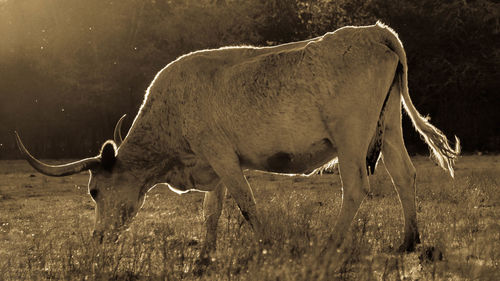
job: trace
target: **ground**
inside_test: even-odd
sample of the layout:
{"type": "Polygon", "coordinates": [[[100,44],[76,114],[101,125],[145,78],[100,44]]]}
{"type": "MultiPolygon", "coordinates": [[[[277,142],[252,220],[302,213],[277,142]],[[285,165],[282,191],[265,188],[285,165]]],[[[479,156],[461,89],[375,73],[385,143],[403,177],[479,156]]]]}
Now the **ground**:
{"type": "Polygon", "coordinates": [[[340,179],[338,175],[326,174],[309,177],[293,177],[253,172],[246,173],[253,188],[269,242],[263,244],[255,240],[250,228],[244,221],[231,197],[227,197],[219,225],[218,249],[209,266],[201,273],[194,270],[203,231],[202,205],[203,193],[191,193],[178,195],[165,188],[156,188],[149,192],[144,206],[118,244],[95,246],[90,241],[94,207],[87,190],[88,172],[61,178],[51,178],[38,174],[23,161],[0,161],[0,280],[273,280],[500,280],[500,156],[464,156],[458,161],[455,181],[423,155],[413,158],[417,171],[417,194],[418,220],[422,241],[415,253],[399,254],[395,251],[400,242],[403,224],[401,207],[383,165],[378,166],[375,176],[370,177],[372,194],[364,201],[352,225],[349,238],[335,259],[320,254],[334,224],[341,202],[340,179]]]}

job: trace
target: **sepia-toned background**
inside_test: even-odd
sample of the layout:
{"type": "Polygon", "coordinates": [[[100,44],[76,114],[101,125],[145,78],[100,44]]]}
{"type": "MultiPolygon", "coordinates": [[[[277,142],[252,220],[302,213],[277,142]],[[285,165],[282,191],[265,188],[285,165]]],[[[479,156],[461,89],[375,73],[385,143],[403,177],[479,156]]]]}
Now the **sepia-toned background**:
{"type": "Polygon", "coordinates": [[[0,0],[0,280],[308,280],[500,280],[500,155],[482,155],[500,150],[499,93],[500,5],[498,0],[205,0],[0,0]],[[411,127],[408,117],[404,117],[406,147],[415,155],[412,159],[417,171],[416,208],[421,241],[414,253],[400,254],[396,250],[402,239],[404,223],[399,198],[382,164],[370,178],[371,189],[356,215],[337,259],[320,254],[329,241],[342,201],[341,179],[337,172],[305,177],[246,171],[245,176],[253,189],[268,242],[260,244],[229,193],[226,197],[218,228],[218,245],[210,263],[201,274],[196,270],[204,234],[203,193],[192,192],[179,196],[163,185],[148,191],[144,205],[132,224],[117,243],[94,245],[90,234],[94,224],[95,203],[88,194],[88,173],[53,178],[36,173],[17,151],[13,131],[17,130],[28,148],[37,158],[46,158],[48,163],[62,163],[61,158],[78,158],[96,155],[102,142],[112,137],[114,124],[124,112],[128,114],[124,127],[129,126],[141,103],[146,89],[156,72],[180,55],[200,49],[243,44],[266,46],[315,37],[343,26],[373,24],[379,19],[398,32],[408,52],[410,96],[420,112],[432,116],[432,122],[452,139],[454,134],[461,138],[465,155],[457,162],[454,180],[427,158],[428,149],[411,127]]]}
{"type": "MultiPolygon", "coordinates": [[[[375,0],[338,0],[334,1],[292,0],[148,0],[105,1],[99,0],[0,0],[0,159],[19,158],[12,131],[17,130],[32,153],[40,158],[72,158],[95,155],[103,141],[111,138],[114,125],[122,114],[128,114],[124,127],[128,127],[136,113],[149,83],[160,69],[180,55],[200,49],[245,44],[264,46],[311,38],[346,25],[368,25],[380,20],[388,24],[398,32],[407,50],[409,69],[410,93],[419,112],[432,116],[432,122],[451,137],[455,133],[462,141],[464,151],[498,152],[500,145],[500,123],[498,118],[500,79],[498,67],[500,62],[499,40],[500,26],[500,3],[495,0],[462,1],[406,0],[397,1],[375,0]]],[[[411,153],[427,153],[427,149],[405,119],[407,145],[411,153]]]]}

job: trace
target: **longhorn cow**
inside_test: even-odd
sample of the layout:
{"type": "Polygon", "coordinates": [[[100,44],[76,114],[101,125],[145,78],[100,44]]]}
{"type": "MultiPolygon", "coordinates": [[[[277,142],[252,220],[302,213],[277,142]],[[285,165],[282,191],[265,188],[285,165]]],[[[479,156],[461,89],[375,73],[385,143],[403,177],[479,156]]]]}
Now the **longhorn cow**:
{"type": "Polygon", "coordinates": [[[62,165],[47,165],[30,156],[16,132],[18,146],[31,165],[41,173],[51,176],[63,176],[90,170],[89,192],[96,204],[96,212],[94,236],[100,239],[114,236],[128,224],[142,206],[146,192],[156,184],[165,183],[178,192],[194,190],[205,192],[204,207],[206,235],[202,250],[204,256],[215,250],[217,222],[221,213],[222,199],[227,189],[258,238],[263,235],[263,226],[259,219],[253,194],[243,170],[250,169],[276,173],[309,174],[338,158],[342,183],[343,201],[337,221],[333,229],[333,248],[340,245],[353,218],[369,190],[369,177],[381,157],[402,203],[405,224],[401,251],[412,251],[420,241],[415,209],[416,172],[404,145],[401,122],[403,105],[415,127],[429,147],[438,164],[453,177],[453,165],[460,152],[458,137],[455,147],[451,147],[445,135],[416,110],[409,95],[407,58],[401,42],[393,30],[379,22],[373,26],[345,27],[313,39],[270,47],[240,46],[198,51],[180,57],[161,70],[148,88],[142,106],[122,143],[120,134],[121,118],[115,131],[116,141],[105,141],[98,156],[62,165]]]}

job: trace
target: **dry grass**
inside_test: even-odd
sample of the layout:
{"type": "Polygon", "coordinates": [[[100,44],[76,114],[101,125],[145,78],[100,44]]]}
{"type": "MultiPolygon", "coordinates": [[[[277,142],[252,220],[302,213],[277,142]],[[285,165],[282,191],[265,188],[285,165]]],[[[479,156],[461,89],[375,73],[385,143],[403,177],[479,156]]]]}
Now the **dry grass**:
{"type": "Polygon", "coordinates": [[[364,202],[351,228],[351,234],[340,254],[320,256],[335,220],[341,201],[340,181],[337,175],[325,175],[308,178],[279,176],[252,172],[248,173],[249,181],[253,186],[270,242],[263,245],[256,242],[248,226],[244,221],[231,198],[227,198],[219,225],[218,249],[211,264],[201,276],[195,275],[194,268],[203,234],[201,205],[204,194],[194,193],[178,195],[166,189],[155,189],[149,193],[145,205],[131,227],[116,245],[93,245],[90,240],[93,216],[93,205],[86,189],[87,173],[64,178],[51,178],[35,173],[22,161],[0,161],[0,280],[333,280],[500,280],[500,191],[500,156],[466,156],[459,161],[455,182],[425,157],[414,158],[418,173],[418,222],[421,232],[423,244],[412,254],[397,255],[394,250],[398,246],[403,225],[399,203],[382,166],[372,179],[372,196],[364,202]]]}

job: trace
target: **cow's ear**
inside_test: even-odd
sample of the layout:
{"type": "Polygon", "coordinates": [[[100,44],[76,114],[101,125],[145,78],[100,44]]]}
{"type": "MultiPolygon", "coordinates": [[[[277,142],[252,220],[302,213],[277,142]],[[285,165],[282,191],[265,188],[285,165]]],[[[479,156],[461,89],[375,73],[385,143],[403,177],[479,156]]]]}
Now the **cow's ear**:
{"type": "Polygon", "coordinates": [[[111,171],[116,161],[116,145],[113,141],[109,140],[103,144],[100,154],[101,158],[101,167],[108,171],[111,171]]]}

